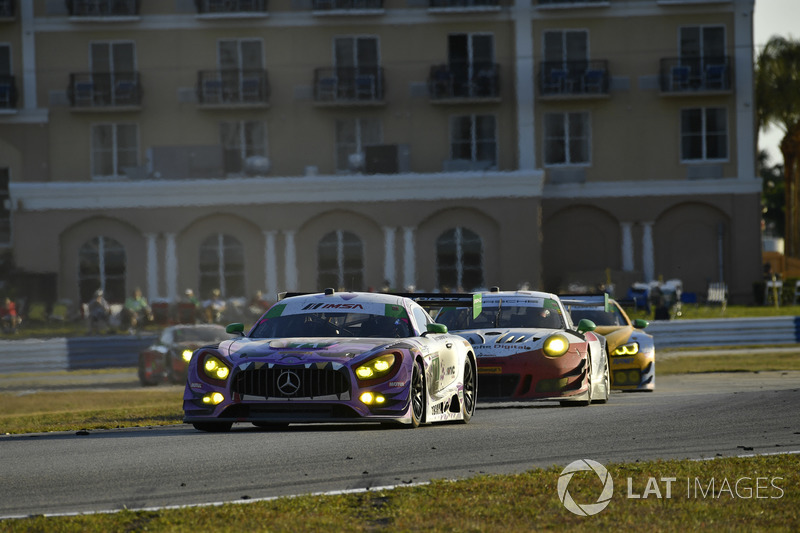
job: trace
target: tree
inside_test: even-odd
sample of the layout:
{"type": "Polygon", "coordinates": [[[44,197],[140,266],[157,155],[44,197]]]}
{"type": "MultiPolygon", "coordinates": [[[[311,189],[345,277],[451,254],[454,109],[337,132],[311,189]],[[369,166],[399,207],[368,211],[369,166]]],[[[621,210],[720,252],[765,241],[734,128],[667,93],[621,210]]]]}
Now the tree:
{"type": "Polygon", "coordinates": [[[759,129],[770,123],[783,131],[784,136],[780,144],[780,149],[784,159],[785,206],[784,250],[786,256],[800,258],[800,42],[778,36],[773,36],[758,56],[755,72],[755,94],[757,118],[759,129]]]}
{"type": "Polygon", "coordinates": [[[762,218],[763,228],[766,234],[773,237],[785,237],[785,200],[783,176],[783,165],[778,164],[773,166],[768,166],[768,156],[766,151],[760,151],[757,159],[759,174],[762,180],[762,218]]]}

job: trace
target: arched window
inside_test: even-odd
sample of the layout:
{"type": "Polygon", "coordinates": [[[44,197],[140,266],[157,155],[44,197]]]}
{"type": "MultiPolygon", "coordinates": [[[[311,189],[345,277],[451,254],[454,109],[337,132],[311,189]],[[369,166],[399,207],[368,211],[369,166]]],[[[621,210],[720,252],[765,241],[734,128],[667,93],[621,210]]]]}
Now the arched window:
{"type": "Polygon", "coordinates": [[[464,290],[469,291],[484,286],[482,263],[483,251],[480,236],[465,228],[459,227],[449,230],[442,234],[436,241],[437,275],[437,285],[439,289],[464,290]]]}
{"type": "Polygon", "coordinates": [[[350,232],[339,230],[327,234],[321,239],[318,245],[318,289],[330,288],[343,289],[357,291],[363,290],[363,246],[359,237],[350,232]]]}
{"type": "Polygon", "coordinates": [[[79,250],[79,291],[81,302],[91,301],[95,290],[103,289],[105,299],[110,302],[123,302],[126,294],[125,286],[126,278],[126,255],[124,247],[112,237],[98,236],[84,243],[79,250]]]}
{"type": "Polygon", "coordinates": [[[198,297],[202,300],[210,297],[212,290],[218,288],[224,298],[246,296],[245,284],[244,248],[239,240],[232,236],[219,233],[211,236],[202,242],[199,252],[199,265],[200,273],[198,297]]]}

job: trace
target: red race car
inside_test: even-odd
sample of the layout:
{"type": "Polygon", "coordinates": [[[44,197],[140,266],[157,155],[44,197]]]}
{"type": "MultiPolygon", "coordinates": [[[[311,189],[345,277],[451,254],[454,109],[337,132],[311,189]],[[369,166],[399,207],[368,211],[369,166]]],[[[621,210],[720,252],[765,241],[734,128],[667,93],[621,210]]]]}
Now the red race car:
{"type": "Polygon", "coordinates": [[[194,351],[200,347],[216,344],[231,337],[222,325],[212,324],[201,324],[195,325],[186,324],[170,326],[164,329],[156,342],[139,354],[138,373],[140,381],[143,386],[150,386],[166,383],[182,384],[186,381],[187,367],[194,351]]]}

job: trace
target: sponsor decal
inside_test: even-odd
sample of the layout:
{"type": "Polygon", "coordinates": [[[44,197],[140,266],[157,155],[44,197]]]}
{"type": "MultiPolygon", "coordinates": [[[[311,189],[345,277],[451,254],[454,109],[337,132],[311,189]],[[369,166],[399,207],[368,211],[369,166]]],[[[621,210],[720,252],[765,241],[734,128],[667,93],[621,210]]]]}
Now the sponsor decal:
{"type": "Polygon", "coordinates": [[[399,387],[401,388],[406,386],[407,382],[408,381],[390,381],[389,384],[390,387],[399,387]]]}
{"type": "Polygon", "coordinates": [[[432,415],[440,415],[445,413],[449,411],[451,400],[448,398],[447,400],[434,405],[431,409],[432,415]]]}
{"type": "Polygon", "coordinates": [[[630,364],[634,363],[634,359],[633,357],[615,358],[617,357],[613,358],[613,361],[618,364],[630,364]]]}
{"type": "Polygon", "coordinates": [[[364,308],[361,304],[357,303],[312,303],[302,307],[302,310],[322,310],[326,309],[349,310],[357,309],[362,311],[364,308]]]}
{"type": "Polygon", "coordinates": [[[500,367],[478,367],[478,373],[481,374],[501,374],[502,372],[502,368],[500,367]]]}
{"type": "Polygon", "coordinates": [[[190,384],[190,388],[193,389],[204,389],[204,385],[201,383],[195,382],[191,382],[190,384]]]}

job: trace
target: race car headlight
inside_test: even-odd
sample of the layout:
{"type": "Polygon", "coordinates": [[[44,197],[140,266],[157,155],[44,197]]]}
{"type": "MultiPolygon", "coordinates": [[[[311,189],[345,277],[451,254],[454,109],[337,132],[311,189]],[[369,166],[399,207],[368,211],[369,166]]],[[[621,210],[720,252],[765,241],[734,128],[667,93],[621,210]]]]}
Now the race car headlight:
{"type": "Polygon", "coordinates": [[[545,355],[551,357],[559,357],[563,355],[568,351],[570,344],[568,339],[563,334],[553,334],[545,340],[542,349],[545,355]]]}
{"type": "Polygon", "coordinates": [[[207,356],[203,368],[206,375],[211,378],[217,380],[223,380],[227,378],[230,372],[229,368],[219,359],[214,356],[207,356]]]}
{"type": "Polygon", "coordinates": [[[390,353],[388,354],[384,354],[369,361],[361,365],[355,369],[356,376],[361,380],[368,380],[383,377],[390,373],[394,365],[396,359],[394,354],[390,353]]]}
{"type": "Polygon", "coordinates": [[[203,403],[211,405],[217,405],[223,401],[224,401],[224,395],[218,392],[212,392],[214,393],[206,394],[202,399],[203,403]]]}
{"type": "Polygon", "coordinates": [[[639,352],[639,345],[637,342],[633,342],[624,345],[618,346],[612,353],[612,355],[616,356],[633,355],[639,352]]]}
{"type": "Polygon", "coordinates": [[[188,363],[191,359],[193,352],[192,350],[186,349],[184,349],[181,355],[183,360],[188,363]]]}

